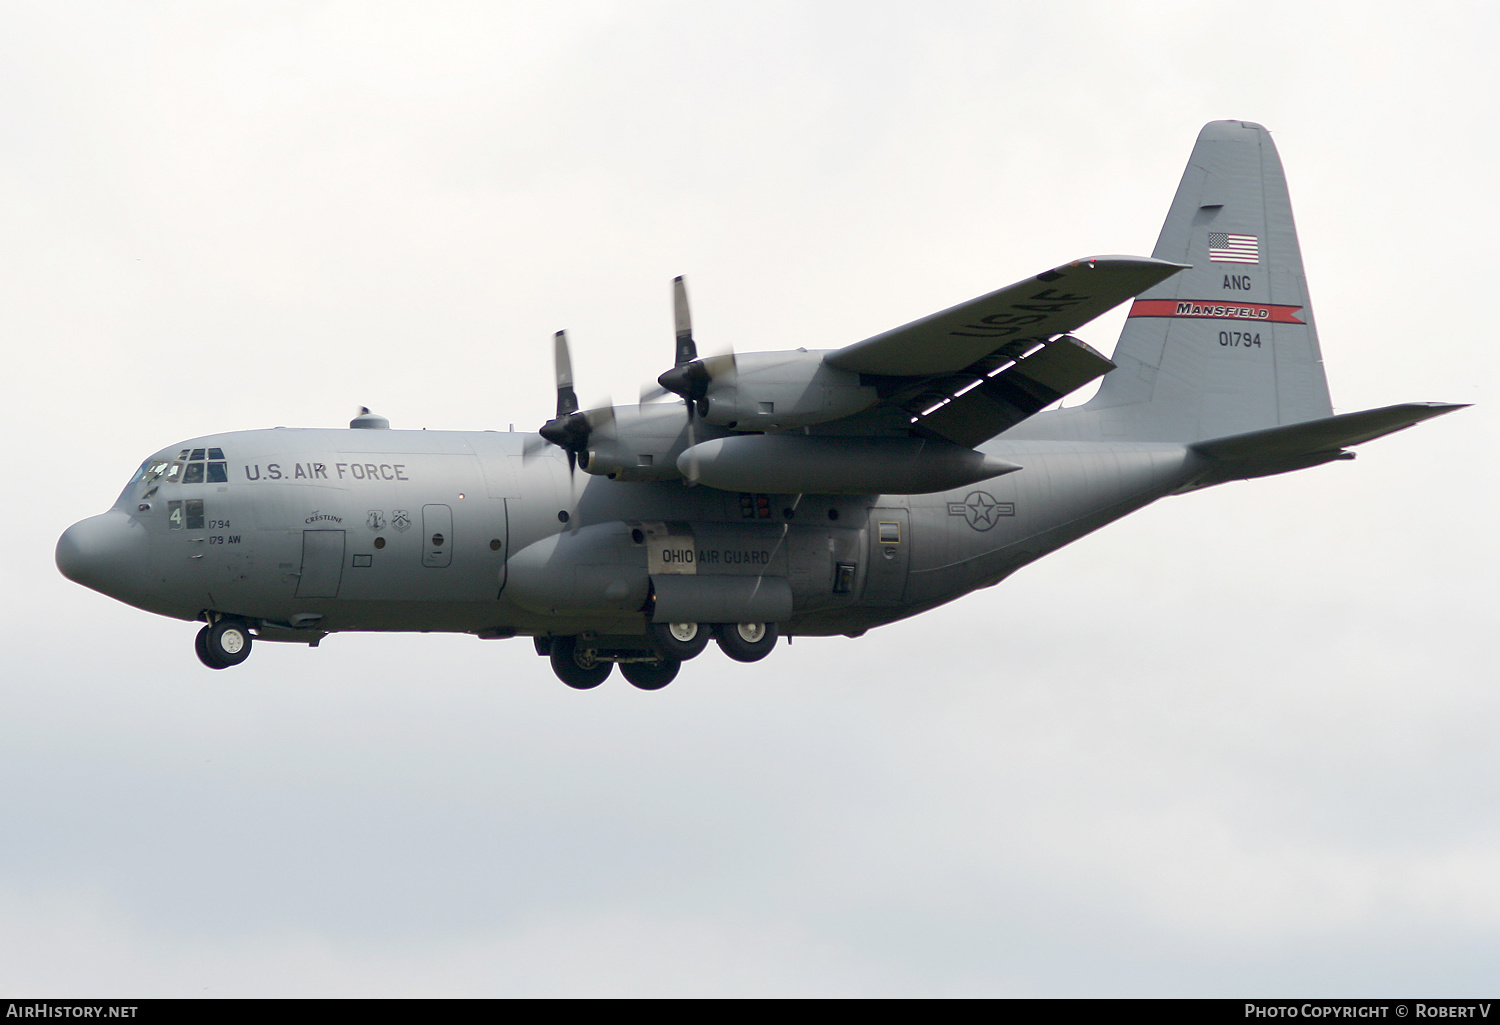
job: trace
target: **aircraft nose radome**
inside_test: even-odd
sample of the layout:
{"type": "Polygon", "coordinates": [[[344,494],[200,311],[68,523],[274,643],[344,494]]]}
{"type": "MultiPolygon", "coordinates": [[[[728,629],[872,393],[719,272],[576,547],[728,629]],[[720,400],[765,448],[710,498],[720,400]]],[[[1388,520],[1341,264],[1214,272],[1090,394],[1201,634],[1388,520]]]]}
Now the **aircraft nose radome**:
{"type": "Polygon", "coordinates": [[[80,521],[67,529],[57,543],[55,558],[60,572],[71,580],[114,597],[139,591],[146,578],[148,558],[148,540],[144,530],[123,513],[109,512],[80,521]]]}

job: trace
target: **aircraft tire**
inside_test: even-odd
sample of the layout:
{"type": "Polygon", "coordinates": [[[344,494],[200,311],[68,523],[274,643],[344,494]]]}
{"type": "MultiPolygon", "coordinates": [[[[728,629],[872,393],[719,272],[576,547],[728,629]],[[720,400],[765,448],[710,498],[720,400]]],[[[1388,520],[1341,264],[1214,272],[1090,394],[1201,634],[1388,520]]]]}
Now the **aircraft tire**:
{"type": "Polygon", "coordinates": [[[736,661],[748,663],[758,661],[766,657],[776,645],[778,633],[775,623],[741,623],[737,624],[714,624],[714,632],[719,645],[724,654],[736,661]]]}
{"type": "Polygon", "coordinates": [[[680,669],[681,663],[678,659],[664,658],[655,662],[621,662],[620,671],[631,684],[641,690],[652,691],[664,688],[676,677],[680,669]]]}
{"type": "Polygon", "coordinates": [[[231,667],[242,663],[248,658],[251,650],[252,640],[248,625],[242,620],[225,616],[210,627],[204,639],[204,647],[210,658],[221,664],[220,668],[231,667]]]}
{"type": "Polygon", "coordinates": [[[208,646],[208,636],[211,628],[205,625],[198,632],[195,638],[194,647],[198,658],[208,669],[221,670],[228,667],[224,664],[216,661],[211,657],[208,646]]]}
{"type": "Polygon", "coordinates": [[[687,623],[648,623],[648,633],[653,643],[664,658],[681,662],[697,657],[706,648],[712,632],[707,624],[687,623]]]}
{"type": "Polygon", "coordinates": [[[562,682],[573,689],[582,690],[591,689],[602,684],[612,671],[613,663],[595,659],[591,650],[579,651],[576,637],[558,637],[553,639],[550,658],[553,671],[562,682]]]}

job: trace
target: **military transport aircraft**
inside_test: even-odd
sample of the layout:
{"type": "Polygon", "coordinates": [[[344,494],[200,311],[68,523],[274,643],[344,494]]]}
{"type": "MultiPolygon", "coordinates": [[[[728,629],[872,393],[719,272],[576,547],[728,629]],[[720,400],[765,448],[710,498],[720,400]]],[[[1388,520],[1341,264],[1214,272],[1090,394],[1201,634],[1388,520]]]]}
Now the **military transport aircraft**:
{"type": "Polygon", "coordinates": [[[997,583],[1026,564],[1165,495],[1352,458],[1348,448],[1461,407],[1419,402],[1333,416],[1282,167],[1268,131],[1253,122],[1218,121],[1203,127],[1151,258],[1105,256],[1082,259],[843,348],[698,356],[681,278],[674,283],[677,351],[654,402],[579,410],[565,335],[556,335],[557,415],[536,433],[398,431],[367,409],[344,430],[272,429],[202,436],[168,446],[144,462],[109,511],[72,525],[57,542],[56,563],[68,578],[147,611],[204,624],[195,637],[198,658],[215,670],[245,662],[254,641],[310,643],[338,631],[451,631],[493,638],[529,636],[566,685],[585,690],[603,682],[616,663],[637,688],[662,688],[714,638],[726,656],[749,663],[768,656],[780,635],[856,635],[997,583]],[[1137,296],[1111,359],[1071,333],[1129,298],[1137,296]],[[1076,408],[1046,408],[1102,376],[1097,396],[1076,408]]]}

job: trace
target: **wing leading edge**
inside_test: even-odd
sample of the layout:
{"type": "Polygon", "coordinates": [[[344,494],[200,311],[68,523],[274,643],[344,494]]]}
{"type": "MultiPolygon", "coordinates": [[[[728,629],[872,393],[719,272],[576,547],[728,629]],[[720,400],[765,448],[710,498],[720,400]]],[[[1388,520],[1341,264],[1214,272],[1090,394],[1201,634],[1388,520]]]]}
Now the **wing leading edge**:
{"type": "Polygon", "coordinates": [[[865,374],[902,377],[929,377],[959,372],[1007,344],[1027,338],[1036,344],[1072,331],[1126,300],[1184,269],[1185,265],[1143,257],[1107,256],[1079,260],[829,353],[824,360],[829,366],[865,374]]]}

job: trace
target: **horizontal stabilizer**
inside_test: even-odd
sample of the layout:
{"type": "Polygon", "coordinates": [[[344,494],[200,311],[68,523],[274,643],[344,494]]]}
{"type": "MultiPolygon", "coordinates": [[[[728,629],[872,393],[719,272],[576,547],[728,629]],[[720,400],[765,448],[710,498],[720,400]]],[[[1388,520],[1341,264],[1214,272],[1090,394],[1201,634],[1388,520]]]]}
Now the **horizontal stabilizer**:
{"type": "Polygon", "coordinates": [[[1425,420],[1467,407],[1463,404],[1433,403],[1400,404],[1204,441],[1189,446],[1193,451],[1216,462],[1204,476],[1194,481],[1191,487],[1198,488],[1227,481],[1278,474],[1354,455],[1342,450],[1408,428],[1425,420]]]}
{"type": "Polygon", "coordinates": [[[983,357],[1018,342],[1040,342],[1071,331],[1183,269],[1186,265],[1141,257],[1109,256],[1080,260],[829,353],[824,362],[835,368],[871,375],[920,377],[948,374],[962,370],[983,357]]]}

